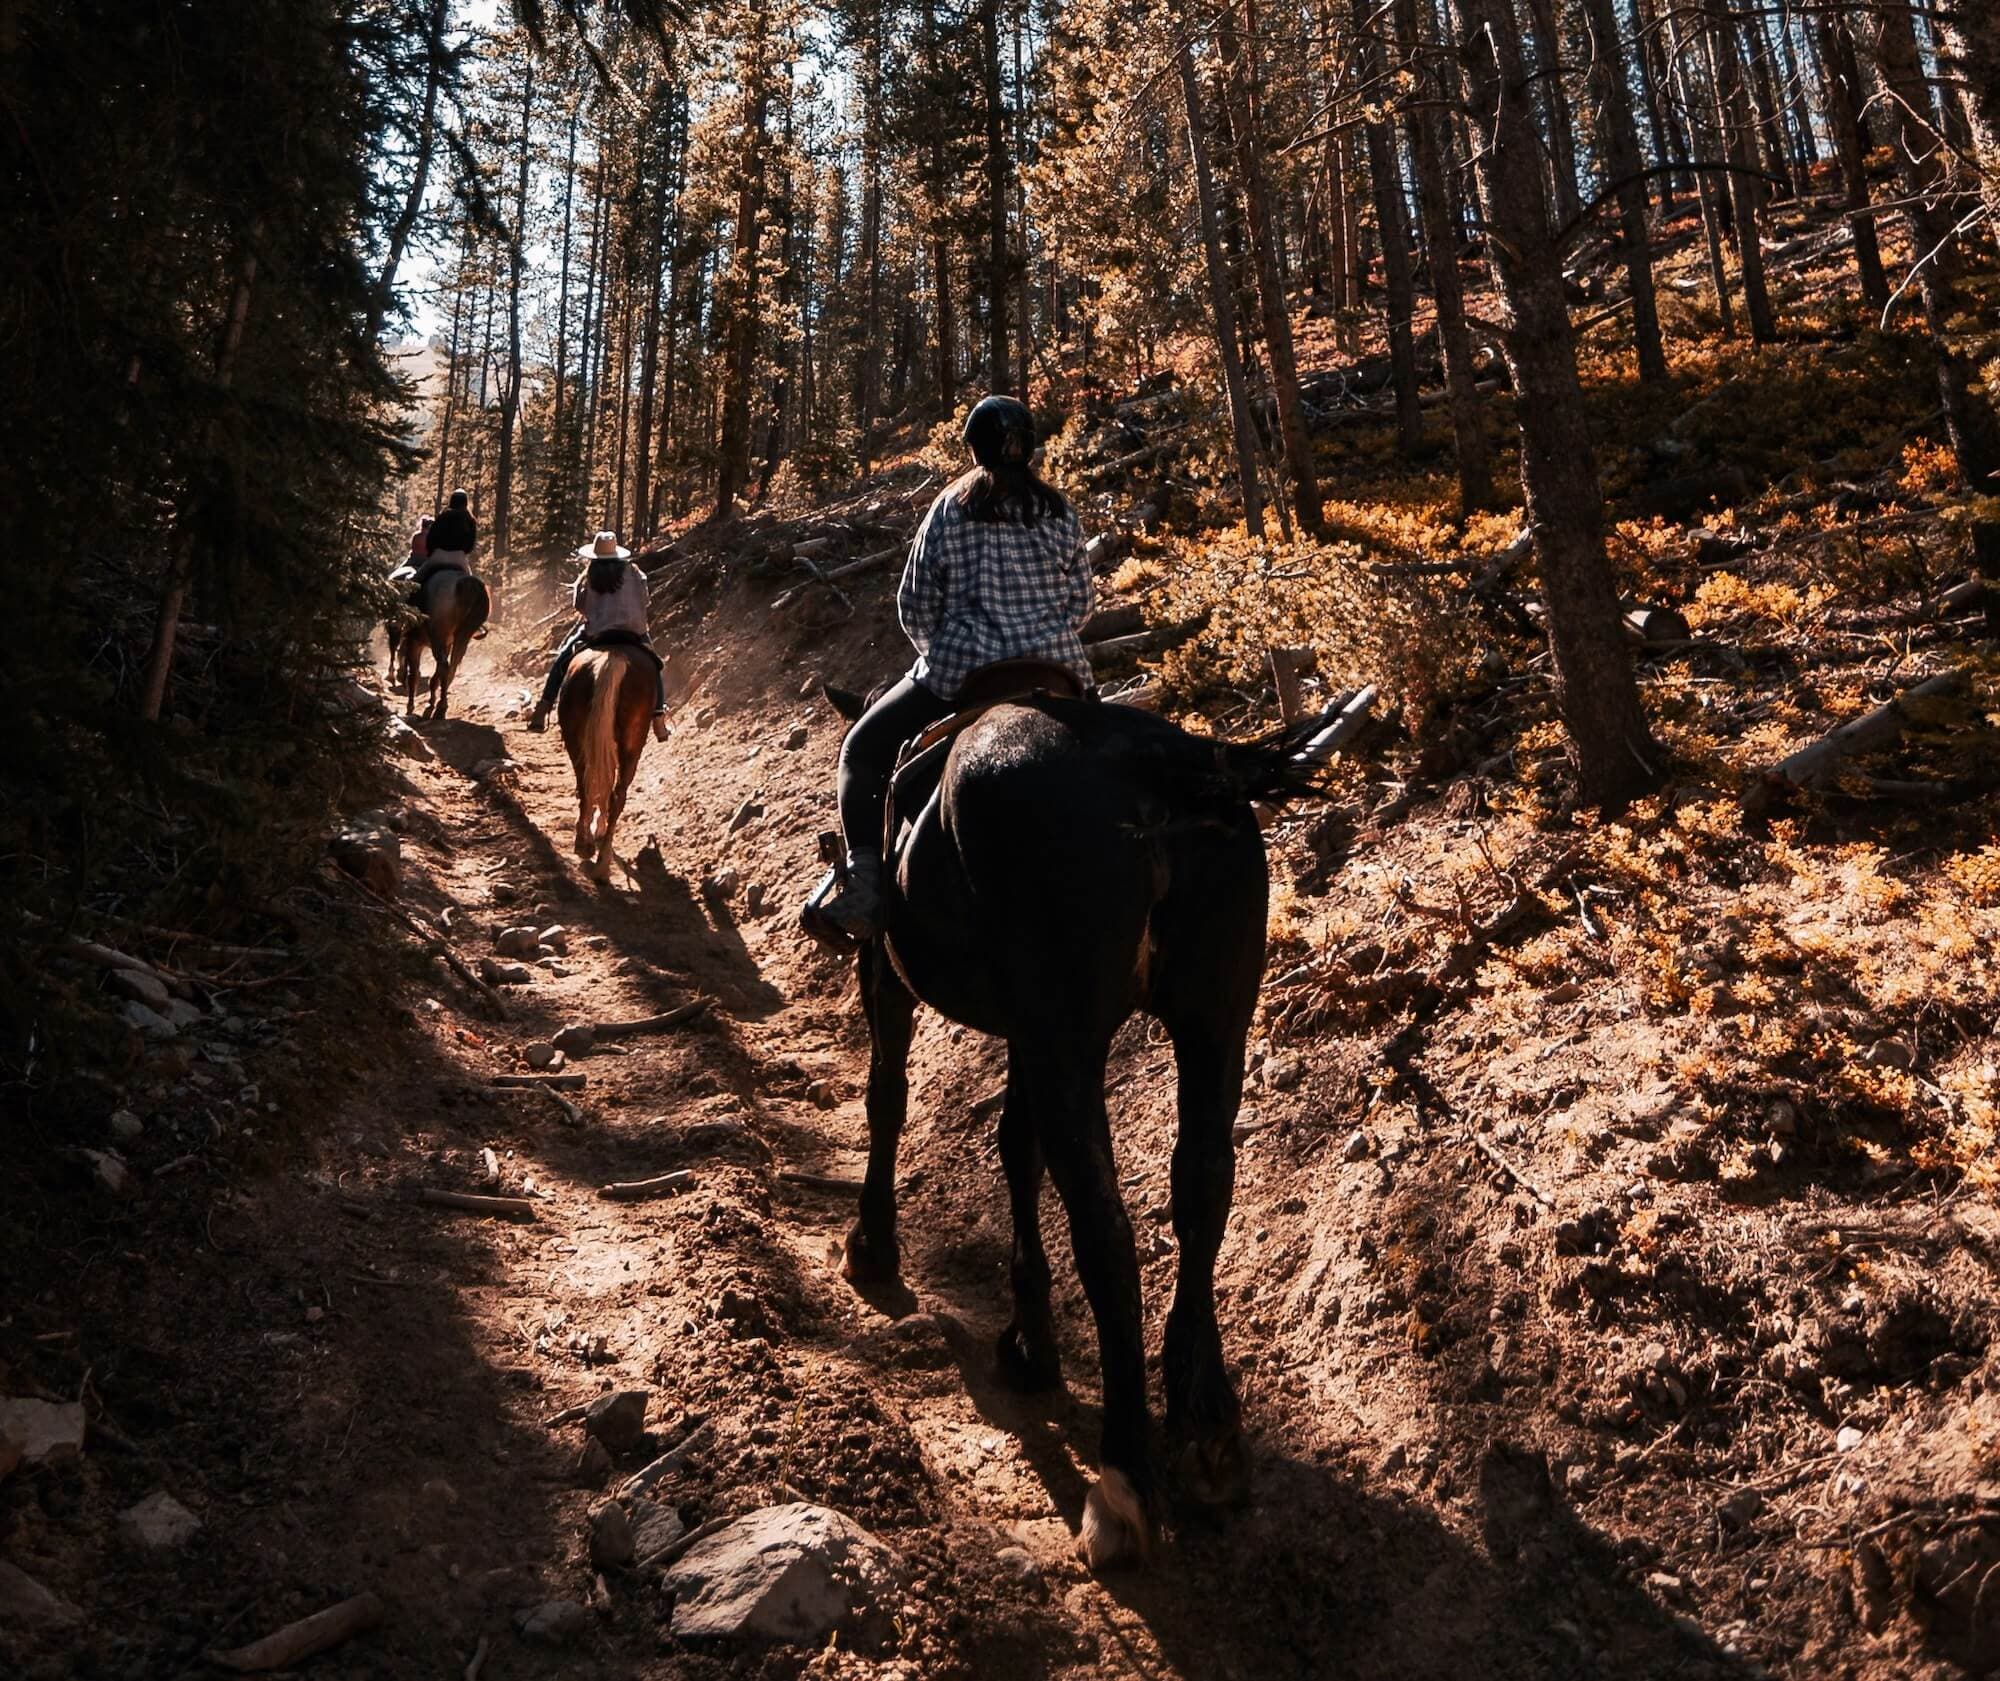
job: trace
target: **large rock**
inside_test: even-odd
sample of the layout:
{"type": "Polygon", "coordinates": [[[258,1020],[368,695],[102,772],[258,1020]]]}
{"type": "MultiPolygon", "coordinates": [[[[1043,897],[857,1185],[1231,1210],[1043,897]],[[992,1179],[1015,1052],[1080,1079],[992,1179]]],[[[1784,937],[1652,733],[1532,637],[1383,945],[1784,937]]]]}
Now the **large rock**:
{"type": "Polygon", "coordinates": [[[687,1530],[676,1508],[665,1503],[640,1500],[632,1513],[632,1534],[636,1559],[642,1565],[677,1542],[687,1530]]]}
{"type": "Polygon", "coordinates": [[[649,1392],[634,1390],[602,1396],[591,1404],[585,1418],[585,1434],[602,1442],[614,1455],[626,1452],[638,1444],[644,1433],[649,1392]]]}
{"type": "Polygon", "coordinates": [[[122,1013],[128,1024],[147,1037],[154,1039],[172,1039],[178,1035],[179,1029],[172,1020],[143,1003],[133,1000],[124,1004],[122,1013]]]}
{"type": "Polygon", "coordinates": [[[676,1597],[671,1629],[680,1638],[732,1636],[817,1645],[851,1616],[867,1608],[898,1584],[902,1562],[896,1553],[842,1514],[817,1505],[794,1503],[747,1515],[693,1546],[665,1575],[664,1584],[676,1597]]]}
{"type": "Polygon", "coordinates": [[[630,1565],[636,1556],[634,1532],[627,1512],[614,1501],[607,1501],[593,1511],[590,1518],[589,1549],[592,1564],[599,1569],[619,1569],[630,1565]]]}
{"type": "Polygon", "coordinates": [[[119,1515],[118,1524],[121,1535],[130,1543],[148,1549],[162,1549],[178,1547],[191,1540],[201,1527],[200,1519],[164,1491],[156,1491],[119,1515]]]}
{"type": "Polygon", "coordinates": [[[356,819],[335,833],[329,844],[330,855],[338,866],[383,897],[395,897],[400,890],[401,868],[400,839],[386,825],[365,819],[356,819]]]}
{"type": "Polygon", "coordinates": [[[403,719],[392,715],[386,720],[385,737],[386,744],[396,751],[421,762],[435,762],[436,752],[424,736],[403,719]]]}
{"type": "Polygon", "coordinates": [[[0,1628],[30,1626],[59,1626],[76,1622],[82,1616],[77,1607],[64,1600],[12,1564],[0,1559],[0,1628]]]}
{"type": "Polygon", "coordinates": [[[553,1599],[517,1613],[516,1626],[524,1639],[546,1645],[566,1645],[584,1632],[589,1624],[589,1614],[582,1604],[571,1600],[553,1599]]]}
{"type": "Polygon", "coordinates": [[[522,958],[536,955],[539,949],[539,939],[536,929],[526,926],[513,926],[502,930],[495,936],[494,949],[498,956],[505,958],[522,958]]]}
{"type": "Polygon", "coordinates": [[[54,1403],[32,1398],[0,1398],[0,1436],[17,1444],[26,1463],[73,1458],[80,1453],[85,1437],[86,1417],[81,1403],[54,1403]]]}
{"type": "Polygon", "coordinates": [[[136,969],[123,968],[110,970],[107,977],[108,986],[123,998],[135,1001],[153,1010],[166,1013],[172,1001],[172,994],[163,980],[153,972],[136,969]]]}

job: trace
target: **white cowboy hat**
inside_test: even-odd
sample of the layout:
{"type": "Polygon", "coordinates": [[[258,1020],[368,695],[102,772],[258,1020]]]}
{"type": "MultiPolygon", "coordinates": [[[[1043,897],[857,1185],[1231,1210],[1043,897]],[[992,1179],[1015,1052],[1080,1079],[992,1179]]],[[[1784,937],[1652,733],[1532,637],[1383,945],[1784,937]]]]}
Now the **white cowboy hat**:
{"type": "Polygon", "coordinates": [[[580,546],[575,552],[577,558],[589,559],[602,558],[630,558],[631,551],[620,545],[615,532],[599,531],[592,544],[580,546]]]}

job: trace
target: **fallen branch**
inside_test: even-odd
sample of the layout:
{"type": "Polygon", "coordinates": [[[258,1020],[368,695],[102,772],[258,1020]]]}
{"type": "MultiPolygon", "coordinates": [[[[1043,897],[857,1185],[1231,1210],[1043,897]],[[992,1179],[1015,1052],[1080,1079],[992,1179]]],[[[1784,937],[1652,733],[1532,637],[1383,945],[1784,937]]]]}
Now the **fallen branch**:
{"type": "Polygon", "coordinates": [[[695,1182],[692,1171],[683,1169],[640,1181],[614,1182],[599,1186],[599,1198],[611,1200],[640,1200],[693,1188],[695,1182]]]}
{"type": "Polygon", "coordinates": [[[473,1655],[467,1665],[463,1675],[463,1681],[478,1681],[490,1647],[490,1638],[482,1634],[473,1655]]]}
{"type": "Polygon", "coordinates": [[[241,1673],[286,1669],[342,1643],[379,1623],[385,1614],[382,1602],[374,1593],[363,1593],[291,1624],[258,1641],[231,1651],[209,1651],[210,1662],[241,1673]]]}
{"type": "Polygon", "coordinates": [[[834,1194],[858,1194],[863,1188],[863,1181],[851,1177],[821,1174],[802,1170],[783,1170],[778,1175],[780,1182],[806,1189],[818,1190],[834,1194]]]}
{"type": "Polygon", "coordinates": [[[613,1041],[671,1029],[700,1017],[710,1007],[706,999],[691,1002],[654,1016],[619,1022],[590,1024],[593,1042],[613,1041]]]}
{"type": "Polygon", "coordinates": [[[545,1084],[537,1088],[557,1106],[567,1124],[575,1125],[581,1122],[581,1112],[576,1106],[549,1085],[545,1084]]]}
{"type": "Polygon", "coordinates": [[[688,1427],[676,1445],[656,1458],[626,1481],[618,1493],[621,1500],[630,1500],[649,1491],[661,1478],[684,1464],[695,1446],[710,1430],[710,1421],[707,1415],[694,1415],[688,1427]]]}
{"type": "Polygon", "coordinates": [[[417,1191],[416,1201],[426,1205],[473,1213],[498,1216],[521,1216],[531,1220],[535,1218],[535,1207],[531,1199],[478,1195],[424,1187],[417,1191]]]}
{"type": "Polygon", "coordinates": [[[737,1519],[732,1516],[720,1516],[709,1519],[695,1528],[635,1562],[634,1570],[644,1570],[668,1567],[701,1541],[725,1528],[737,1519]]]}
{"type": "Polygon", "coordinates": [[[817,571],[815,576],[784,591],[771,601],[772,611],[787,605],[812,583],[834,584],[841,580],[873,570],[905,554],[908,545],[900,540],[895,545],[839,566],[817,571]]]}
{"type": "Polygon", "coordinates": [[[1552,1210],[1557,1206],[1554,1199],[1536,1185],[1495,1147],[1477,1134],[1469,1134],[1472,1145],[1510,1180],[1543,1206],[1552,1210]]]}
{"type": "Polygon", "coordinates": [[[1826,781],[1846,758],[1887,745],[1897,739],[1912,720],[1906,705],[1911,701],[1943,696],[1961,688],[1965,673],[1955,670],[1922,681],[1856,719],[1849,721],[1765,771],[1746,788],[1742,804],[1752,812],[1765,809],[1776,799],[1791,791],[1815,787],[1826,781]]]}
{"type": "Polygon", "coordinates": [[[490,1076],[489,1085],[498,1088],[579,1090],[587,1085],[587,1076],[581,1073],[561,1073],[546,1075],[527,1075],[515,1074],[490,1076]]]}
{"type": "Polygon", "coordinates": [[[371,899],[424,943],[435,954],[443,957],[455,975],[482,996],[499,1019],[508,1019],[510,1014],[507,1004],[498,992],[479,977],[435,932],[418,923],[410,914],[359,879],[342,870],[334,869],[327,873],[371,899]]]}

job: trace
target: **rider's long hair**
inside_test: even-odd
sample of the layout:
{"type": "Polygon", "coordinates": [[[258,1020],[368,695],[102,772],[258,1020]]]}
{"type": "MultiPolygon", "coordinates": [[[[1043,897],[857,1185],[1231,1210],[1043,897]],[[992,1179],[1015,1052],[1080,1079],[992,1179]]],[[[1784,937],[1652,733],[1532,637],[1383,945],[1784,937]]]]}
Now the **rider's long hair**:
{"type": "Polygon", "coordinates": [[[1003,463],[992,466],[975,466],[954,483],[951,493],[963,513],[969,520],[1033,525],[1043,518],[1061,518],[1069,509],[1063,494],[1039,476],[1029,464],[1003,463]]]}
{"type": "Polygon", "coordinates": [[[622,583],[627,562],[618,556],[598,556],[592,558],[587,575],[588,588],[592,593],[605,594],[615,593],[622,583]]]}

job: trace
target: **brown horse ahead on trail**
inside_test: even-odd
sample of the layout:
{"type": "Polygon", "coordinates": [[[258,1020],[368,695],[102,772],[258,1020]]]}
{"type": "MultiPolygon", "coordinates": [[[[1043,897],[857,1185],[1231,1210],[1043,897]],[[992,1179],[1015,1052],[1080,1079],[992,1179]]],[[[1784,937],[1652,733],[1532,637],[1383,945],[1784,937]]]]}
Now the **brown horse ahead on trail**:
{"type": "Polygon", "coordinates": [[[635,648],[613,646],[582,651],[572,662],[559,695],[558,719],[563,741],[575,771],[579,803],[574,849],[594,879],[608,881],[614,860],[613,837],[652,724],[655,708],[655,676],[647,655],[635,648]]]}
{"type": "MultiPolygon", "coordinates": [[[[424,587],[424,599],[413,624],[406,625],[400,640],[407,713],[414,716],[424,648],[427,644],[434,658],[426,718],[439,719],[446,717],[450,687],[469,644],[490,615],[491,603],[486,583],[471,573],[446,570],[434,575],[424,587]]],[[[400,642],[392,631],[390,648],[392,681],[400,642]]]]}

